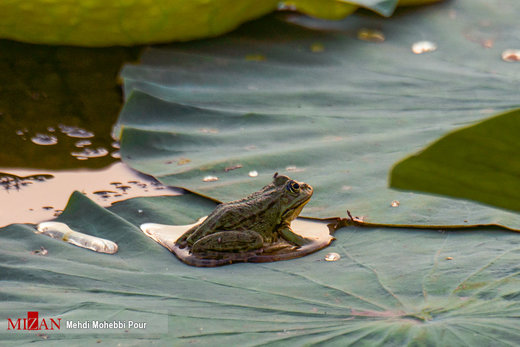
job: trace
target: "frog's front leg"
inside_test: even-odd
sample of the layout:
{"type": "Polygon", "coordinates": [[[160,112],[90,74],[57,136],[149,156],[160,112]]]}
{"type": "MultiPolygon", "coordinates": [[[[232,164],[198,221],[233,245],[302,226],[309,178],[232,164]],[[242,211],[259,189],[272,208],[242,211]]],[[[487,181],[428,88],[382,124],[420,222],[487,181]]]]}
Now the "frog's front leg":
{"type": "Polygon", "coordinates": [[[312,241],[303,237],[293,232],[289,224],[283,224],[278,228],[278,232],[281,237],[290,243],[291,243],[300,247],[312,241]]]}
{"type": "Polygon", "coordinates": [[[253,231],[247,230],[245,231],[221,231],[202,237],[193,244],[191,249],[192,253],[202,253],[207,251],[226,252],[244,252],[262,248],[263,244],[263,239],[261,235],[253,231]]]}
{"type": "Polygon", "coordinates": [[[188,238],[197,230],[197,226],[194,226],[188,230],[182,235],[177,239],[175,243],[181,248],[185,248],[188,244],[188,238]]]}

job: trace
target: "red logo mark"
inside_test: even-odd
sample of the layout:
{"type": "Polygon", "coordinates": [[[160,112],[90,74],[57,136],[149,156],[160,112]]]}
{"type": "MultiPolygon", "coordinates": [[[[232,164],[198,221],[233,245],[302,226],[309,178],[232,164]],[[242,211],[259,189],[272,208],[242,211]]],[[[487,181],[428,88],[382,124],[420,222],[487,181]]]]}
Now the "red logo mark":
{"type": "Polygon", "coordinates": [[[39,311],[28,311],[27,314],[27,318],[19,318],[13,321],[11,318],[8,318],[8,323],[7,330],[56,330],[54,329],[61,330],[61,318],[56,319],[52,318],[44,319],[46,318],[39,319],[39,311]]]}

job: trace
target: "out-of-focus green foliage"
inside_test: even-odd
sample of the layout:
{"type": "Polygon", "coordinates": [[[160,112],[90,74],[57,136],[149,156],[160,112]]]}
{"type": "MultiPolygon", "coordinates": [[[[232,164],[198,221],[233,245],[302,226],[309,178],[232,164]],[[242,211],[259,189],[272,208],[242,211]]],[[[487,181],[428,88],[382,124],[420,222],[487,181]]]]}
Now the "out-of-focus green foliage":
{"type": "MultiPolygon", "coordinates": [[[[271,12],[283,5],[317,17],[329,19],[339,19],[351,14],[358,6],[367,8],[387,16],[391,15],[398,4],[398,0],[292,0],[288,1],[270,0],[189,0],[115,0],[111,1],[99,0],[13,0],[0,2],[0,37],[34,43],[79,45],[85,46],[129,45],[173,41],[184,41],[199,38],[216,36],[236,28],[240,24],[271,12]]],[[[431,0],[404,1],[404,4],[419,4],[433,2],[431,0]]]]}
{"type": "Polygon", "coordinates": [[[398,163],[392,170],[390,183],[392,187],[409,190],[415,190],[475,200],[481,202],[508,209],[520,211],[520,110],[518,109],[497,116],[472,126],[450,133],[422,151],[398,163]]]}

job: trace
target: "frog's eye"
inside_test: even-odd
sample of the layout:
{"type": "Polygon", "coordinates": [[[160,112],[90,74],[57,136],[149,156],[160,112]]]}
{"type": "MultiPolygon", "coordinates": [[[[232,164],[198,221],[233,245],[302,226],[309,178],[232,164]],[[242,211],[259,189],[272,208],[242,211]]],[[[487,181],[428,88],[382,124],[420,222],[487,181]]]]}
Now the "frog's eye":
{"type": "Polygon", "coordinates": [[[286,187],[288,191],[290,191],[292,193],[297,193],[299,191],[300,187],[300,185],[296,182],[291,180],[291,181],[288,182],[286,187]]]}

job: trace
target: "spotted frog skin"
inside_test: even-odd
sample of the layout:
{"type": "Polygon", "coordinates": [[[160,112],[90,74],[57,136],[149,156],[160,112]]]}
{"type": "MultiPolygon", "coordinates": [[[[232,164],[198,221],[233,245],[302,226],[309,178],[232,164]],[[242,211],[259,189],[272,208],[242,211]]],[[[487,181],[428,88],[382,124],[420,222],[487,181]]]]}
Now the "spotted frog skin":
{"type": "Polygon", "coordinates": [[[176,242],[180,249],[190,245],[192,254],[202,253],[245,252],[259,250],[276,242],[281,238],[295,246],[303,246],[308,240],[294,233],[291,229],[290,223],[299,215],[304,206],[311,198],[313,189],[309,184],[293,180],[286,176],[275,173],[272,183],[264,187],[260,190],[242,199],[218,205],[212,213],[200,224],[193,227],[184,233],[176,242]]]}

